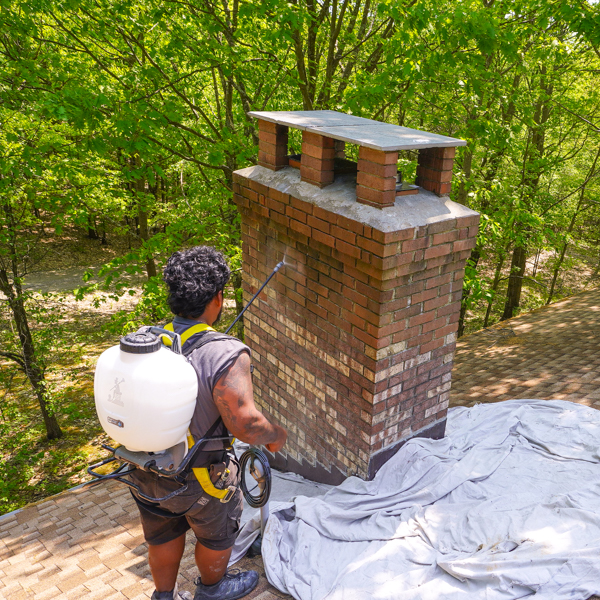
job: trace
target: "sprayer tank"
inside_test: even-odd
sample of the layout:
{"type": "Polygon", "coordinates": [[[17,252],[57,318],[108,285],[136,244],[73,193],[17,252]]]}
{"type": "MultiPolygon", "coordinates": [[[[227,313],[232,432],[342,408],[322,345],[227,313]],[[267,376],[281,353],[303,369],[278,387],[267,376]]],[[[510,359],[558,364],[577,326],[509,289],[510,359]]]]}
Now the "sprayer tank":
{"type": "Polygon", "coordinates": [[[167,449],[184,440],[195,408],[198,386],[196,372],[183,355],[175,353],[161,345],[141,353],[124,351],[123,340],[120,346],[111,347],[100,356],[95,373],[94,387],[96,408],[102,427],[116,441],[132,451],[157,452],[167,449]]]}

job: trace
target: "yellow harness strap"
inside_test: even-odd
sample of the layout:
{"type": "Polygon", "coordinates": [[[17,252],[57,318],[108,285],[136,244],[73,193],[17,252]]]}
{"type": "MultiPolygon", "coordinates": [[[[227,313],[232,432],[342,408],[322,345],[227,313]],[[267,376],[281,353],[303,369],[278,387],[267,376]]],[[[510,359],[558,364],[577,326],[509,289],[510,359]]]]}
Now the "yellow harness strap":
{"type": "MultiPolygon", "coordinates": [[[[210,478],[208,468],[192,468],[193,472],[196,478],[205,492],[209,495],[222,500],[229,494],[231,494],[231,490],[229,488],[219,489],[214,486],[210,478]]],[[[188,430],[187,439],[189,448],[193,447],[194,443],[194,438],[188,430]]]]}
{"type": "MultiPolygon", "coordinates": [[[[208,330],[215,331],[213,328],[204,323],[200,323],[190,327],[184,331],[181,335],[181,341],[182,345],[195,334],[203,332],[208,330]]],[[[166,346],[172,346],[172,339],[165,335],[161,337],[163,342],[166,346]]],[[[165,325],[164,329],[174,332],[173,322],[165,325]]]]}

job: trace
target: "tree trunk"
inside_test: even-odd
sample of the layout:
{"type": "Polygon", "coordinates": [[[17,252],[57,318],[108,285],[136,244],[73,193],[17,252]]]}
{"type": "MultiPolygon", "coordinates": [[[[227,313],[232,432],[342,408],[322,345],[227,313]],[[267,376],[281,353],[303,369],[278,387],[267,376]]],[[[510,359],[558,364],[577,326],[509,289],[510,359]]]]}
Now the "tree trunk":
{"type": "Polygon", "coordinates": [[[469,147],[465,152],[462,167],[464,178],[460,183],[456,201],[460,204],[467,205],[468,183],[471,177],[472,172],[473,148],[469,147]]]}
{"type": "Polygon", "coordinates": [[[535,257],[534,264],[532,270],[532,278],[533,276],[534,278],[537,273],[538,268],[541,255],[542,249],[539,249],[536,254],[535,257]]]}
{"type": "Polygon", "coordinates": [[[101,244],[104,245],[108,245],[108,243],[106,233],[106,223],[103,219],[101,225],[102,225],[102,229],[101,244]]]}
{"type": "Polygon", "coordinates": [[[44,422],[48,440],[62,438],[62,432],[56,417],[48,405],[46,385],[43,366],[36,355],[33,338],[29,327],[26,310],[24,305],[21,287],[17,280],[11,285],[6,270],[0,268],[0,289],[8,299],[18,333],[22,354],[22,362],[19,363],[30,382],[37,397],[44,422]]]}
{"type": "MultiPolygon", "coordinates": [[[[547,68],[544,64],[540,69],[539,95],[535,105],[535,111],[533,117],[534,124],[529,127],[527,148],[525,152],[523,165],[522,194],[524,198],[530,197],[533,199],[537,191],[542,173],[540,162],[545,153],[545,128],[551,114],[552,107],[551,100],[553,92],[553,83],[547,80],[547,68]]],[[[513,253],[505,306],[502,320],[511,318],[519,307],[527,256],[526,242],[517,240],[513,253]]],[[[528,231],[520,223],[514,223],[515,231],[528,231]]]]}
{"type": "Polygon", "coordinates": [[[35,347],[28,321],[19,271],[19,260],[17,252],[17,224],[15,220],[11,205],[8,203],[3,206],[6,217],[8,245],[9,249],[7,265],[4,261],[0,261],[0,290],[6,297],[14,319],[21,347],[21,356],[16,360],[28,378],[38,399],[47,434],[49,440],[60,438],[62,434],[58,421],[47,401],[47,393],[45,381],[45,366],[36,354],[35,347]],[[9,278],[9,269],[12,277],[12,283],[9,278]]]}
{"type": "MultiPolygon", "coordinates": [[[[491,288],[494,293],[497,289],[501,278],[502,269],[506,256],[503,252],[497,264],[494,277],[493,283],[491,288]]],[[[486,313],[483,326],[484,328],[488,327],[492,308],[493,304],[493,297],[488,302],[486,313]]]]}
{"type": "MultiPolygon", "coordinates": [[[[140,177],[135,183],[135,192],[137,197],[138,207],[138,223],[140,236],[145,242],[149,240],[148,215],[147,208],[145,202],[145,180],[140,177]]],[[[152,255],[149,253],[145,261],[148,280],[157,275],[156,265],[152,255]]],[[[139,162],[139,157],[136,157],[136,167],[139,162]]]]}
{"type": "MultiPolygon", "coordinates": [[[[572,216],[569,226],[567,230],[567,234],[571,234],[575,225],[577,217],[581,211],[584,201],[587,184],[591,179],[595,172],[597,163],[600,158],[600,148],[590,169],[585,183],[582,185],[579,198],[578,203],[572,216]]],[[[565,242],[562,248],[559,259],[555,267],[552,281],[546,304],[550,304],[553,297],[558,276],[568,247],[568,241],[565,240],[565,242]]]]}
{"type": "MultiPolygon", "coordinates": [[[[457,337],[462,337],[466,325],[465,321],[467,306],[467,299],[470,293],[470,290],[463,290],[463,296],[461,302],[461,308],[459,317],[457,337]]],[[[472,251],[468,262],[471,267],[476,268],[481,257],[481,251],[479,247],[475,247],[472,251]]]]}
{"type": "Polygon", "coordinates": [[[97,226],[95,220],[92,215],[88,215],[88,231],[87,235],[89,239],[97,240],[99,238],[97,230],[97,226]]]}
{"type": "Polygon", "coordinates": [[[465,325],[465,320],[467,307],[466,303],[462,302],[461,305],[458,328],[457,337],[459,338],[463,336],[466,323],[465,325]]]}
{"type": "MultiPolygon", "coordinates": [[[[139,227],[140,237],[145,241],[149,240],[148,219],[148,214],[141,202],[138,206],[138,211],[139,227]]],[[[146,260],[146,268],[148,280],[157,275],[156,265],[153,257],[150,253],[146,260]]]]}
{"type": "Polygon", "coordinates": [[[551,303],[554,293],[556,284],[558,277],[568,246],[568,242],[565,242],[563,246],[557,263],[554,270],[551,285],[546,303],[547,305],[551,303]]]}
{"type": "Polygon", "coordinates": [[[511,269],[508,282],[507,296],[503,314],[501,320],[512,318],[519,307],[521,295],[523,279],[525,273],[527,253],[525,248],[521,245],[516,245],[512,256],[511,269]]]}

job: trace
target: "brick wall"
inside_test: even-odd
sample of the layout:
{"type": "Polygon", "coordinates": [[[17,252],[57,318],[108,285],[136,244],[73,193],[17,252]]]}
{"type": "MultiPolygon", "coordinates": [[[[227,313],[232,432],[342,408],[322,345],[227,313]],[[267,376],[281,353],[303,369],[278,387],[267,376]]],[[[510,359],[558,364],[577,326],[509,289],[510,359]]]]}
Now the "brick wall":
{"type": "MultiPolygon", "coordinates": [[[[452,209],[437,198],[441,214],[432,222],[386,231],[372,215],[382,210],[361,205],[359,213],[339,214],[356,202],[356,184],[351,180],[343,191],[332,191],[355,199],[332,207],[329,197],[306,192],[315,186],[300,183],[299,171],[289,168],[277,174],[260,167],[252,167],[234,173],[234,199],[241,213],[244,269],[244,292],[248,300],[279,260],[285,259],[287,264],[248,312],[245,321],[247,342],[253,350],[255,397],[261,409],[290,432],[285,451],[274,459],[275,466],[291,469],[314,479],[336,483],[349,474],[369,479],[400,444],[416,435],[443,437],[465,262],[475,241],[479,216],[472,211],[452,209]]],[[[423,202],[434,202],[425,194],[423,202]]]]}
{"type": "Polygon", "coordinates": [[[334,139],[304,131],[302,133],[302,148],[300,172],[302,181],[310,183],[319,187],[325,187],[334,182],[334,160],[336,152],[334,139]]]}

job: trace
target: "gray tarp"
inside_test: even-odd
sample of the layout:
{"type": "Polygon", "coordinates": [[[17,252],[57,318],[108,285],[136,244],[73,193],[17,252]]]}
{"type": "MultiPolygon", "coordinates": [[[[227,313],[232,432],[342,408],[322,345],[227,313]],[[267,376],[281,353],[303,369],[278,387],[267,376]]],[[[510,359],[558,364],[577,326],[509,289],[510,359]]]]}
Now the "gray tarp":
{"type": "Polygon", "coordinates": [[[300,600],[393,600],[512,599],[535,594],[540,600],[585,599],[600,590],[600,411],[567,402],[522,400],[450,410],[446,438],[440,440],[415,439],[406,444],[379,472],[371,483],[353,477],[319,498],[297,497],[294,502],[278,506],[269,520],[263,543],[263,558],[269,582],[300,600]]]}
{"type": "MultiPolygon", "coordinates": [[[[285,506],[289,506],[290,499],[300,495],[307,497],[321,496],[331,489],[331,485],[313,482],[293,473],[284,473],[277,471],[272,471],[272,484],[269,504],[271,511],[276,511],[285,506]]],[[[234,564],[244,557],[248,549],[260,533],[260,526],[261,520],[260,515],[261,509],[252,509],[244,500],[244,509],[242,514],[241,523],[243,527],[238,536],[230,560],[230,565],[234,564]]],[[[235,452],[239,458],[249,445],[236,440],[234,444],[235,452]]],[[[255,484],[247,468],[246,480],[254,495],[259,491],[252,488],[255,484]]]]}

